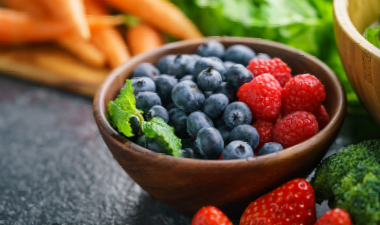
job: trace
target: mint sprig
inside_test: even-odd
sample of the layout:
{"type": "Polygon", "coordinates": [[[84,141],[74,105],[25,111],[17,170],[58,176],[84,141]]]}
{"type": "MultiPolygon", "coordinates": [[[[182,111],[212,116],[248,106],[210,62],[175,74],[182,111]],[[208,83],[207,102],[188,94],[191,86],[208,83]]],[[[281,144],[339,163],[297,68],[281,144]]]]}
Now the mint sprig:
{"type": "Polygon", "coordinates": [[[163,119],[158,117],[154,117],[154,118],[147,122],[148,121],[143,121],[141,126],[142,130],[142,132],[146,134],[147,137],[152,138],[157,138],[161,139],[166,143],[167,143],[168,154],[170,154],[174,156],[175,157],[181,157],[180,148],[182,147],[181,140],[174,133],[174,128],[165,123],[163,119]]]}
{"type": "Polygon", "coordinates": [[[139,122],[140,126],[144,119],[142,115],[141,116],[142,111],[136,108],[136,102],[135,97],[133,93],[134,89],[132,86],[132,81],[128,80],[127,79],[125,88],[120,90],[120,96],[113,101],[109,101],[109,107],[108,111],[111,117],[113,126],[118,129],[118,131],[124,134],[125,136],[130,137],[134,136],[129,120],[133,117],[137,118],[139,122]]]}

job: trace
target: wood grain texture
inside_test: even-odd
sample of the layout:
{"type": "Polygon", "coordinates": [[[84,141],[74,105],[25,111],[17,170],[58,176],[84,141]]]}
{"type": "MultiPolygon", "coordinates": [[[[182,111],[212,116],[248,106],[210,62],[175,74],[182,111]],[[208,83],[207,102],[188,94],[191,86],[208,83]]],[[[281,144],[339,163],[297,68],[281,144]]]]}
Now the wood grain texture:
{"type": "Polygon", "coordinates": [[[92,97],[95,95],[97,89],[104,80],[108,74],[110,70],[95,68],[84,64],[67,52],[57,46],[48,44],[44,44],[42,45],[3,47],[0,48],[0,70],[10,76],[30,81],[80,94],[85,96],[92,97]]]}
{"type": "Polygon", "coordinates": [[[192,40],[173,43],[135,57],[112,72],[99,89],[94,100],[94,116],[100,132],[104,141],[117,161],[133,180],[137,183],[155,199],[180,212],[191,214],[206,205],[213,205],[220,208],[229,215],[240,215],[245,207],[253,200],[277,187],[290,179],[303,176],[312,170],[322,158],[334,140],[343,122],[346,110],[346,96],[342,86],[335,74],[324,64],[313,56],[278,43],[256,39],[223,37],[192,40]],[[315,136],[304,142],[280,152],[263,156],[237,160],[205,160],[178,158],[156,153],[138,146],[132,142],[126,141],[112,128],[106,118],[106,107],[109,101],[114,99],[119,89],[125,84],[125,79],[130,77],[133,70],[140,62],[147,62],[156,63],[160,57],[168,54],[195,53],[198,46],[210,40],[216,40],[221,42],[227,47],[234,44],[242,44],[250,47],[256,51],[266,53],[274,57],[279,57],[291,67],[294,75],[308,72],[318,77],[325,86],[327,98],[324,104],[331,119],[328,125],[315,136]]]}
{"type": "Polygon", "coordinates": [[[358,97],[369,113],[380,126],[380,50],[366,40],[362,35],[366,28],[378,19],[380,14],[380,1],[376,0],[334,0],[334,31],[339,53],[349,80],[358,97]]]}

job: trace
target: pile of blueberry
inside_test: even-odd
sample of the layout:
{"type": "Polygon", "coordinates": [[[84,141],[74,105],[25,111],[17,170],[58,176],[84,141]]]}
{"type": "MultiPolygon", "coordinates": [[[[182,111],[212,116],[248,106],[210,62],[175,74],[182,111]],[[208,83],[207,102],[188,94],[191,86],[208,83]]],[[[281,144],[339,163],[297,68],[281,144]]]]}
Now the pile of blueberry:
{"type": "MultiPolygon", "coordinates": [[[[237,101],[236,93],[240,86],[252,80],[254,76],[246,67],[251,59],[256,58],[271,59],[268,55],[262,53],[256,55],[252,49],[242,45],[233,45],[226,49],[220,42],[211,41],[198,47],[197,54],[167,55],[161,58],[155,66],[150,63],[141,63],[134,71],[131,78],[136,100],[136,107],[144,112],[145,119],[149,120],[154,117],[159,117],[175,129],[175,134],[182,139],[182,146],[181,153],[183,157],[190,158],[217,159],[235,159],[255,156],[253,150],[259,145],[259,135],[256,128],[252,126],[252,114],[250,108],[245,103],[237,101]]],[[[166,153],[165,146],[142,135],[135,142],[140,145],[155,152],[166,153]]],[[[281,150],[282,146],[278,144],[268,143],[259,151],[259,155],[281,150]]]]}

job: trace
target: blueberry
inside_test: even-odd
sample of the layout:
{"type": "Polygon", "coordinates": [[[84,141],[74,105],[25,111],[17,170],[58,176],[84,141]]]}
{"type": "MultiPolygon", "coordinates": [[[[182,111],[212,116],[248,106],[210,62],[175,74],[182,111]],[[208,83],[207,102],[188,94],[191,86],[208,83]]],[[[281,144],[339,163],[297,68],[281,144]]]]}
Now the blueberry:
{"type": "Polygon", "coordinates": [[[171,102],[172,102],[171,97],[171,92],[176,84],[178,83],[178,81],[175,77],[167,75],[158,75],[154,80],[156,87],[156,91],[159,96],[160,97],[163,104],[165,105],[171,102]]]}
{"type": "Polygon", "coordinates": [[[200,59],[201,58],[202,58],[200,55],[194,54],[189,55],[196,61],[200,59]]]}
{"type": "Polygon", "coordinates": [[[132,129],[132,133],[136,135],[140,129],[140,127],[139,120],[135,117],[131,117],[129,120],[130,125],[132,129]]]}
{"type": "Polygon", "coordinates": [[[225,50],[224,45],[217,41],[210,41],[208,42],[203,44],[199,46],[197,50],[197,54],[201,56],[206,57],[214,56],[219,58],[223,58],[225,50]]]}
{"type": "Polygon", "coordinates": [[[206,101],[213,93],[212,91],[203,91],[203,93],[205,97],[206,101]]]}
{"type": "Polygon", "coordinates": [[[169,112],[171,109],[176,108],[177,108],[175,104],[172,102],[166,105],[166,110],[169,112]]]}
{"type": "Polygon", "coordinates": [[[179,80],[181,81],[179,82],[187,80],[195,82],[195,79],[193,75],[187,75],[183,77],[179,80]]]}
{"type": "Polygon", "coordinates": [[[152,151],[159,153],[166,153],[168,152],[167,145],[162,139],[158,138],[146,138],[146,148],[152,151]]]}
{"type": "Polygon", "coordinates": [[[241,159],[254,156],[251,146],[246,143],[242,141],[233,141],[227,145],[223,151],[222,155],[224,160],[235,159],[241,159]]]}
{"type": "Polygon", "coordinates": [[[173,89],[171,93],[171,96],[173,101],[178,108],[186,112],[193,112],[197,110],[201,109],[205,101],[205,98],[202,92],[194,82],[190,81],[182,81],[177,84],[173,89]]]}
{"type": "Polygon", "coordinates": [[[229,136],[229,141],[231,142],[236,140],[240,140],[246,142],[254,149],[258,146],[259,142],[259,135],[255,127],[254,127],[250,125],[244,124],[243,125],[235,126],[237,127],[233,128],[229,136]]]}
{"type": "Polygon", "coordinates": [[[148,77],[153,78],[159,75],[160,73],[160,72],[153,64],[149,63],[142,63],[138,65],[133,72],[132,77],[148,77]]]}
{"type": "Polygon", "coordinates": [[[203,112],[197,111],[198,112],[194,112],[189,115],[187,121],[187,131],[190,136],[195,137],[196,137],[199,130],[203,128],[211,127],[215,126],[213,125],[213,121],[205,114],[203,112]]]}
{"type": "Polygon", "coordinates": [[[223,65],[223,62],[220,58],[216,57],[207,57],[210,59],[223,65]]]}
{"type": "Polygon", "coordinates": [[[151,78],[147,77],[136,77],[138,78],[133,78],[131,79],[132,83],[132,87],[134,88],[134,92],[132,92],[136,95],[137,93],[145,91],[154,92],[156,91],[156,86],[154,82],[151,78]]]}
{"type": "Polygon", "coordinates": [[[180,149],[181,157],[182,158],[196,158],[196,154],[195,154],[193,149],[191,148],[182,148],[184,149],[180,149]]]}
{"type": "Polygon", "coordinates": [[[150,92],[140,92],[135,96],[136,100],[136,108],[140,109],[145,113],[147,113],[151,107],[152,108],[155,105],[162,105],[160,97],[156,94],[158,93],[150,92]]]}
{"type": "Polygon", "coordinates": [[[198,75],[204,70],[211,66],[213,67],[213,69],[219,72],[224,82],[225,78],[226,71],[222,63],[214,59],[203,57],[201,59],[197,60],[194,66],[194,70],[192,74],[193,74],[196,80],[197,80],[198,75]]]}
{"type": "Polygon", "coordinates": [[[221,116],[213,120],[214,126],[215,127],[217,128],[221,126],[226,125],[222,114],[221,116]]]}
{"type": "Polygon", "coordinates": [[[193,148],[194,146],[194,140],[190,139],[181,139],[182,147],[183,148],[193,148]]]}
{"type": "Polygon", "coordinates": [[[258,153],[259,156],[262,155],[268,154],[276,152],[283,150],[283,146],[281,144],[274,142],[268,142],[270,143],[265,143],[261,148],[258,153]]]}
{"type": "Polygon", "coordinates": [[[211,66],[207,68],[200,73],[197,78],[197,82],[200,88],[205,91],[212,91],[219,87],[222,82],[222,78],[219,72],[215,70],[214,70],[212,66],[211,66]]]}
{"type": "Polygon", "coordinates": [[[231,103],[238,100],[237,95],[236,97],[236,92],[231,86],[226,83],[228,82],[223,82],[218,88],[214,90],[214,93],[220,93],[226,95],[229,100],[230,104],[231,103]]]}
{"type": "Polygon", "coordinates": [[[146,146],[147,136],[145,134],[141,134],[143,135],[139,136],[136,142],[136,144],[144,148],[146,148],[146,146]]]}
{"type": "Polygon", "coordinates": [[[233,65],[237,64],[235,63],[230,61],[226,61],[224,62],[223,63],[223,64],[226,70],[230,69],[228,68],[231,67],[233,65]]]}
{"type": "Polygon", "coordinates": [[[228,68],[226,75],[226,78],[228,85],[232,87],[233,89],[237,91],[242,85],[251,81],[254,77],[252,73],[242,65],[240,64],[236,64],[228,68]]]}
{"type": "Polygon", "coordinates": [[[229,136],[232,129],[232,128],[229,127],[225,125],[221,126],[217,128],[221,135],[223,139],[225,147],[230,141],[229,140],[229,136]]]}
{"type": "Polygon", "coordinates": [[[160,59],[156,65],[156,66],[159,70],[161,73],[162,74],[168,74],[169,71],[168,70],[169,66],[174,60],[176,56],[177,55],[167,55],[165,56],[160,58],[160,59]]]}
{"type": "Polygon", "coordinates": [[[224,143],[221,135],[217,129],[213,127],[208,127],[200,129],[196,137],[195,146],[196,144],[196,149],[199,150],[200,154],[201,154],[202,158],[211,159],[218,159],[223,151],[224,145],[224,143]]]}
{"type": "Polygon", "coordinates": [[[140,136],[139,137],[135,143],[142,147],[158,153],[167,153],[167,145],[162,139],[156,138],[149,138],[144,134],[140,136]]]}
{"type": "Polygon", "coordinates": [[[159,117],[163,119],[167,124],[169,120],[169,115],[167,110],[162,106],[158,105],[155,105],[147,112],[146,117],[149,122],[153,117],[159,117]]]}
{"type": "Polygon", "coordinates": [[[226,61],[230,61],[241,64],[245,66],[247,66],[248,65],[250,60],[255,57],[255,53],[253,50],[246,46],[242,45],[233,45],[226,49],[224,60],[226,61]]]}
{"type": "Polygon", "coordinates": [[[184,138],[188,137],[187,128],[187,121],[188,117],[186,113],[177,108],[174,108],[169,111],[169,119],[170,117],[168,124],[174,128],[175,129],[175,133],[178,137],[183,138],[184,138]]]}
{"type": "Polygon", "coordinates": [[[177,55],[173,62],[169,65],[168,72],[171,76],[172,75],[176,76],[177,79],[181,79],[184,76],[191,73],[192,72],[192,68],[190,67],[193,67],[195,63],[195,59],[191,56],[186,54],[179,54],[181,55],[177,55]]]}
{"type": "Polygon", "coordinates": [[[252,118],[252,114],[250,108],[245,103],[241,102],[234,102],[230,104],[226,107],[226,108],[223,115],[224,120],[227,126],[233,128],[239,125],[246,124],[251,124],[252,118]]]}
{"type": "Polygon", "coordinates": [[[215,119],[223,114],[224,110],[225,110],[229,103],[229,101],[226,95],[222,94],[212,94],[205,102],[205,103],[203,107],[203,112],[210,117],[210,118],[215,119]]]}
{"type": "Polygon", "coordinates": [[[268,54],[262,53],[260,53],[256,55],[255,58],[266,59],[271,59],[271,58],[268,54]]]}

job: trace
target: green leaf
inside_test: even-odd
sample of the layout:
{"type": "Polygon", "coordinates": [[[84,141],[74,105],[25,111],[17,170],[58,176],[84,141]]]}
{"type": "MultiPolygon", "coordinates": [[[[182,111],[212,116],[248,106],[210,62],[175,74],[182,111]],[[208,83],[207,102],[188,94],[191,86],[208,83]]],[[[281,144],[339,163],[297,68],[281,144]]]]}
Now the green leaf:
{"type": "Polygon", "coordinates": [[[374,28],[368,28],[367,27],[365,36],[366,40],[367,40],[375,46],[380,49],[380,44],[379,35],[380,31],[380,27],[379,25],[376,29],[374,28]]]}
{"type": "Polygon", "coordinates": [[[164,119],[157,117],[153,117],[149,122],[143,121],[141,126],[142,130],[142,132],[146,134],[147,137],[152,138],[159,138],[163,140],[168,146],[168,154],[170,154],[176,157],[181,157],[180,148],[182,147],[181,140],[174,133],[174,128],[165,123],[164,119]]]}
{"type": "Polygon", "coordinates": [[[109,101],[109,107],[108,112],[111,117],[112,125],[117,128],[119,132],[123,133],[125,136],[130,137],[134,136],[129,120],[133,117],[136,117],[140,124],[144,121],[144,120],[141,114],[143,111],[136,109],[136,103],[135,97],[133,93],[134,89],[132,86],[132,81],[126,79],[126,87],[120,90],[120,96],[114,101],[109,101]]]}

